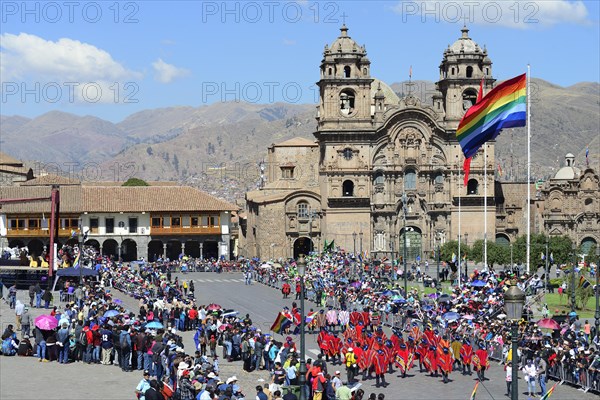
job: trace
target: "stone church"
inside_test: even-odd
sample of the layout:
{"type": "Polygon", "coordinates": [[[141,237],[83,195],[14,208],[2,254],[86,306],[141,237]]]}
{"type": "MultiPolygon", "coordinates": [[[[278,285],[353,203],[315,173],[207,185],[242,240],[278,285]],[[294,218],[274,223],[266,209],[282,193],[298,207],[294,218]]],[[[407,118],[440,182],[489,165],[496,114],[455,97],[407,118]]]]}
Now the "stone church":
{"type": "Polygon", "coordinates": [[[247,257],[276,258],[296,257],[311,250],[322,250],[324,245],[331,242],[348,252],[367,253],[369,257],[402,256],[406,242],[408,260],[429,258],[438,244],[460,239],[467,244],[484,237],[486,226],[488,240],[513,240],[517,234],[524,234],[525,183],[506,189],[508,199],[504,198],[502,189],[494,179],[494,142],[487,143],[487,159],[482,148],[473,159],[468,185],[463,184],[462,166],[464,158],[455,133],[459,122],[465,112],[476,100],[482,78],[485,94],[493,88],[492,62],[485,48],[480,47],[469,35],[469,30],[464,27],[459,38],[443,52],[435,94],[425,102],[410,92],[401,98],[387,85],[371,75],[371,64],[364,46],[359,45],[348,34],[348,28],[343,25],[338,38],[329,46],[325,46],[320,67],[320,98],[317,110],[315,140],[296,138],[268,147],[264,182],[259,189],[246,194],[247,216],[244,230],[240,236],[240,254],[247,257]],[[487,201],[487,224],[484,223],[484,205],[487,201]],[[484,184],[487,180],[487,198],[484,196],[484,184]]]}

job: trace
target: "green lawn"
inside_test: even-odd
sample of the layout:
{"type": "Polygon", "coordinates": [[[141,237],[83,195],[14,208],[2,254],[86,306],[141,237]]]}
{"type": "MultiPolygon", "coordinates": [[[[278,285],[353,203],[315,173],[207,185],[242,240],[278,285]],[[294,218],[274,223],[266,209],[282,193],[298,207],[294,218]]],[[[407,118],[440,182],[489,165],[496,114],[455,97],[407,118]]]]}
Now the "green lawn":
{"type": "MultiPolygon", "coordinates": [[[[550,293],[545,295],[545,301],[548,305],[549,310],[552,316],[555,314],[555,310],[559,310],[559,314],[568,314],[571,310],[569,304],[569,300],[564,293],[561,300],[561,298],[558,293],[550,293]]],[[[594,317],[596,303],[595,302],[595,297],[591,296],[588,300],[586,306],[583,310],[576,310],[577,314],[582,318],[589,318],[593,319],[594,317]]]]}

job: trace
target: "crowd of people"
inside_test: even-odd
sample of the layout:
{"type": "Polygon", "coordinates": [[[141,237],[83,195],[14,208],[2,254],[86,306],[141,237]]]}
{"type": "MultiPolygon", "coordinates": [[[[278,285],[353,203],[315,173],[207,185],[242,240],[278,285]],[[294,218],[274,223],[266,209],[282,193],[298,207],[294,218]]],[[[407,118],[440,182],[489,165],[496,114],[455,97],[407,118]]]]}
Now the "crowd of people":
{"type": "MultiPolygon", "coordinates": [[[[374,374],[377,386],[386,386],[385,374],[396,368],[404,379],[407,372],[418,365],[419,371],[448,382],[453,371],[464,374],[476,373],[480,381],[485,379],[491,356],[501,362],[507,371],[507,396],[510,392],[512,354],[510,350],[510,324],[505,320],[503,294],[511,284],[516,284],[524,291],[533,294],[539,290],[539,275],[517,275],[509,271],[474,271],[459,288],[455,282],[446,289],[426,294],[412,283],[405,294],[402,280],[393,279],[391,271],[382,266],[366,269],[361,265],[356,265],[353,256],[339,253],[309,258],[304,279],[306,297],[314,302],[316,307],[308,312],[307,328],[309,332],[318,332],[319,347],[325,359],[346,367],[347,381],[366,380],[374,374]],[[387,336],[382,328],[386,325],[391,327],[392,334],[387,336]]],[[[519,328],[519,347],[517,363],[531,394],[546,392],[548,375],[578,385],[581,390],[600,390],[600,339],[587,320],[584,324],[574,312],[566,316],[559,329],[543,329],[533,319],[533,304],[526,304],[519,328]]],[[[290,287],[294,287],[297,299],[302,291],[295,262],[264,264],[248,261],[247,272],[253,279],[281,290],[285,298],[290,287]]],[[[299,324],[299,312],[294,302],[291,309],[284,309],[280,312],[289,320],[299,324]]],[[[420,279],[426,288],[433,279],[426,274],[420,273],[420,279]]]]}

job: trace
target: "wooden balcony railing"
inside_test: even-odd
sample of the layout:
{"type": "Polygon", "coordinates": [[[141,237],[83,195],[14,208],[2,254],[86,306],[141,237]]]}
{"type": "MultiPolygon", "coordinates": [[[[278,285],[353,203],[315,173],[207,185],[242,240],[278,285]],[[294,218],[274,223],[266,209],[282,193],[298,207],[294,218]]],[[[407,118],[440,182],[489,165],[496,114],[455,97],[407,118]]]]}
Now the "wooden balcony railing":
{"type": "Polygon", "coordinates": [[[180,235],[182,234],[187,235],[217,235],[221,234],[221,226],[216,226],[212,227],[150,227],[150,234],[155,235],[180,235]]]}
{"type": "MultiPolygon", "coordinates": [[[[7,229],[7,237],[50,237],[49,229],[7,229]]],[[[61,237],[71,237],[72,233],[72,229],[59,229],[58,236],[61,237]]]]}

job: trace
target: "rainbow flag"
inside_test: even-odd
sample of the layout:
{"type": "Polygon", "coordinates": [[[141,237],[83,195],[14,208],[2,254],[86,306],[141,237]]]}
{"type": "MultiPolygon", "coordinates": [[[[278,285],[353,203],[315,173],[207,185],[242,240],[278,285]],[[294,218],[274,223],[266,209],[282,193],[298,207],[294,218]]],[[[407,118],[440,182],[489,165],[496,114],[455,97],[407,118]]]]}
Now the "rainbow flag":
{"type": "Polygon", "coordinates": [[[555,388],[557,385],[557,383],[556,383],[539,399],[542,400],[547,400],[551,395],[555,389],[555,388]]]}
{"type": "Polygon", "coordinates": [[[292,320],[288,318],[281,312],[280,312],[277,317],[275,321],[271,327],[270,330],[276,333],[281,334],[287,327],[291,326],[292,322],[292,320]]]}
{"type": "Polygon", "coordinates": [[[476,394],[477,389],[480,382],[478,381],[477,381],[474,388],[470,398],[470,400],[475,400],[476,394]]]}
{"type": "Polygon", "coordinates": [[[526,84],[526,73],[504,82],[496,87],[473,106],[469,108],[461,120],[457,129],[456,135],[466,158],[472,157],[485,142],[495,139],[503,128],[519,127],[526,126],[526,95],[527,91],[526,84]]]}
{"type": "Polygon", "coordinates": [[[73,268],[77,269],[81,267],[80,262],[80,253],[79,253],[74,261],[73,266],[73,268]]]}

